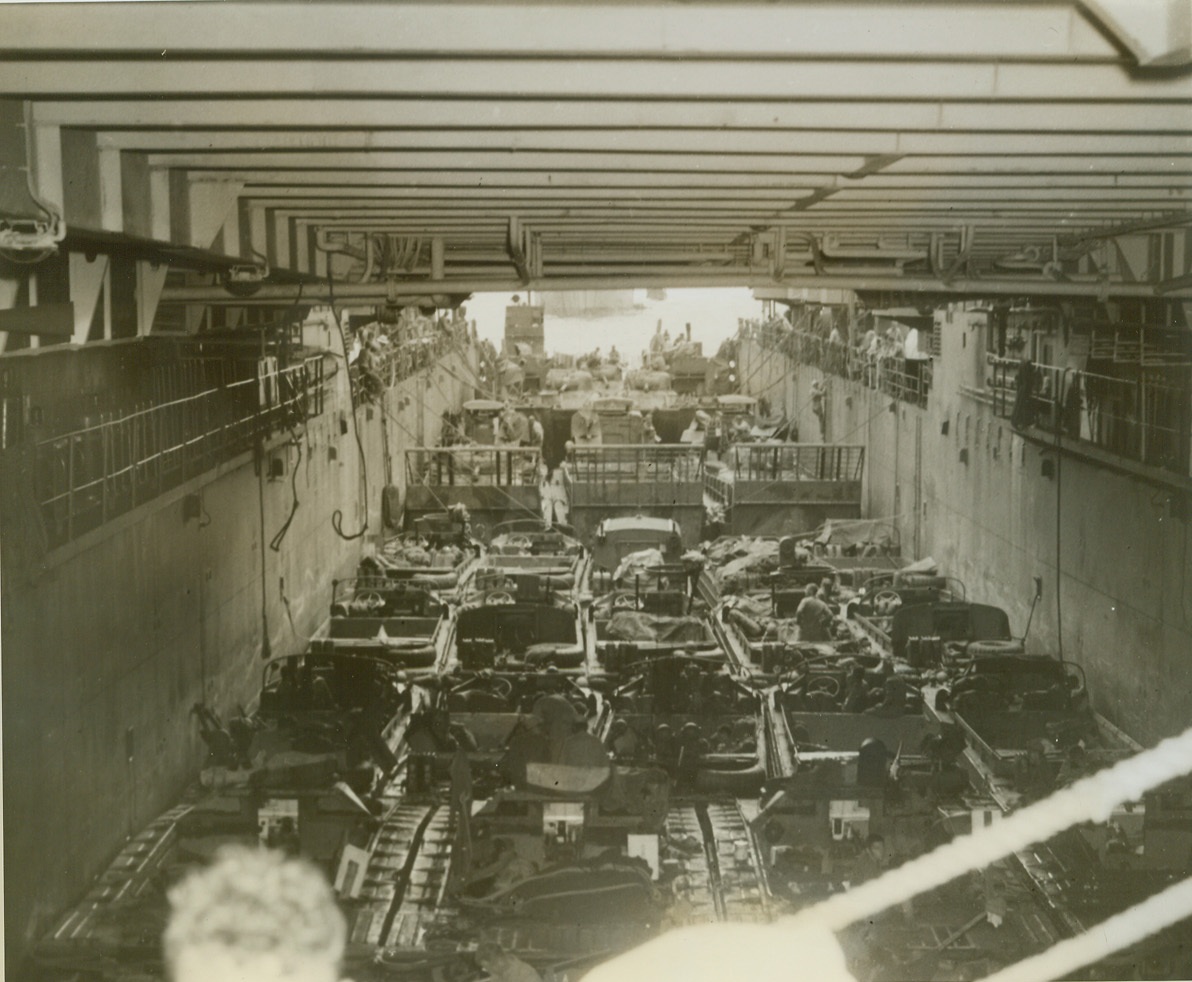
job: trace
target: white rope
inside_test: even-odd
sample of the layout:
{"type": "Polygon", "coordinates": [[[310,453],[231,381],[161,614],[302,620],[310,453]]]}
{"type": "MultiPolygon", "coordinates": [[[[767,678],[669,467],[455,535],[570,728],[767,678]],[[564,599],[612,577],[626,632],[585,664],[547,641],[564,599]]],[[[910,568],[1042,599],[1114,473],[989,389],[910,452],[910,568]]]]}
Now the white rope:
{"type": "Polygon", "coordinates": [[[1066,976],[1073,971],[1126,948],[1192,915],[1192,879],[1186,879],[1109,918],[1081,935],[1058,942],[1049,949],[1005,968],[986,978],[983,982],[1042,982],[1066,976]]]}
{"type": "Polygon", "coordinates": [[[960,837],[875,879],[785,919],[789,923],[810,921],[837,931],[856,921],[872,916],[971,871],[981,869],[1033,843],[1047,839],[1082,821],[1107,822],[1116,806],[1139,799],[1145,792],[1192,771],[1192,729],[1163,741],[1155,747],[1079,781],[1041,801],[1024,808],[976,834],[960,837]]]}

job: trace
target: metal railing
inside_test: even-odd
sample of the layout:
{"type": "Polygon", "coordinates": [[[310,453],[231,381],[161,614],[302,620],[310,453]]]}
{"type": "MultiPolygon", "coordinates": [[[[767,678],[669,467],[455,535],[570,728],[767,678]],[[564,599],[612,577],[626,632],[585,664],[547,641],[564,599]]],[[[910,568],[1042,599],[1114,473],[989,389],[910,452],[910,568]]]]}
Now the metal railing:
{"type": "Polygon", "coordinates": [[[437,363],[452,350],[461,348],[469,342],[467,323],[462,320],[449,321],[442,319],[436,322],[426,318],[418,318],[416,323],[404,326],[371,324],[361,331],[365,345],[350,368],[350,376],[357,402],[377,402],[386,389],[437,363]],[[378,338],[384,339],[382,343],[371,343],[378,338]]]}
{"type": "Polygon", "coordinates": [[[540,451],[532,448],[474,447],[453,447],[449,448],[419,448],[405,451],[406,474],[410,485],[466,486],[470,485],[493,486],[536,486],[540,479],[540,451]]]}
{"type": "Polygon", "coordinates": [[[864,447],[860,445],[800,444],[737,444],[730,447],[722,462],[732,472],[734,481],[794,482],[805,481],[855,482],[861,480],[864,460],[864,447]]]}
{"type": "Polygon", "coordinates": [[[255,441],[296,425],[323,411],[323,359],[320,354],[265,378],[250,378],[122,415],[35,443],[33,450],[33,488],[51,547],[62,545],[253,446],[255,441]]]}
{"type": "Polygon", "coordinates": [[[701,448],[685,444],[606,444],[602,445],[574,448],[570,460],[573,482],[586,484],[645,483],[676,483],[699,482],[702,476],[701,448]]]}
{"type": "Polygon", "coordinates": [[[1055,434],[1058,430],[1065,439],[1088,443],[1122,457],[1184,475],[1190,474],[1190,445],[1192,441],[1192,402],[1188,367],[1141,369],[1133,380],[1054,366],[1025,363],[1021,360],[989,355],[986,391],[991,398],[995,415],[1011,420],[1017,428],[1033,426],[1055,434]]]}
{"type": "Polygon", "coordinates": [[[733,497],[733,481],[727,468],[722,470],[710,466],[705,470],[704,485],[704,496],[727,510],[732,505],[733,497]]]}
{"type": "Polygon", "coordinates": [[[906,359],[901,351],[888,346],[871,351],[859,345],[850,345],[841,341],[835,342],[814,332],[794,329],[773,321],[758,325],[753,325],[748,333],[764,347],[785,355],[797,363],[819,368],[827,374],[855,381],[899,400],[925,408],[932,383],[933,365],[929,358],[906,359]]]}

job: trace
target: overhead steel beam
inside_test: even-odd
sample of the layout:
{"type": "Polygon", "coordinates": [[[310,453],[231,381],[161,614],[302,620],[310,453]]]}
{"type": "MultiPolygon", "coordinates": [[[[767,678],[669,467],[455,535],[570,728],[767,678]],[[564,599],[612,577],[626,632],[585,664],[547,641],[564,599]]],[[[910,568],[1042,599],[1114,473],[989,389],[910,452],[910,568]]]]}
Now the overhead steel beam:
{"type": "Polygon", "coordinates": [[[216,181],[237,180],[261,188],[276,186],[371,187],[398,189],[409,186],[450,186],[469,182],[475,187],[491,183],[501,186],[540,187],[546,185],[590,187],[652,186],[669,187],[748,187],[789,189],[825,184],[838,180],[839,174],[826,172],[801,173],[789,176],[782,173],[711,173],[704,171],[626,171],[554,170],[481,172],[433,170],[386,171],[298,170],[293,171],[228,169],[220,171],[190,171],[187,176],[192,181],[212,180],[216,181]]]}
{"type": "Polygon", "coordinates": [[[1172,186],[1174,182],[1168,174],[1103,174],[1086,172],[1079,174],[1045,174],[1025,173],[1003,174],[874,174],[857,181],[842,179],[837,182],[839,188],[878,188],[907,189],[964,188],[968,187],[993,189],[1023,187],[1058,188],[1162,188],[1172,186]]]}
{"type": "Polygon", "coordinates": [[[1085,0],[1081,3],[1124,44],[1141,66],[1167,66],[1192,64],[1192,14],[1186,0],[1085,0]]]}
{"type": "MultiPolygon", "coordinates": [[[[744,202],[735,204],[692,207],[690,203],[679,201],[655,203],[644,201],[635,203],[612,206],[602,202],[545,203],[520,207],[519,213],[559,219],[571,217],[586,218],[607,216],[611,218],[666,217],[739,217],[738,225],[778,216],[781,212],[763,203],[744,202]]],[[[499,219],[509,215],[509,207],[496,204],[474,203],[453,207],[446,205],[412,203],[404,207],[389,207],[356,209],[341,209],[331,212],[288,206],[278,211],[278,217],[302,217],[332,226],[346,222],[357,224],[375,217],[378,221],[452,218],[499,219]]]]}
{"type": "Polygon", "coordinates": [[[1173,175],[1192,172],[1192,154],[1156,155],[1140,155],[1066,156],[1054,154],[1039,157],[1023,156],[926,156],[904,157],[889,166],[886,174],[985,173],[1019,172],[1039,174],[1046,173],[1060,173],[1081,174],[1095,172],[1168,174],[1173,175]]]}
{"type": "MultiPolygon", "coordinates": [[[[397,189],[355,185],[343,187],[246,185],[240,199],[256,205],[283,205],[289,202],[334,207],[340,202],[349,205],[436,198],[505,200],[527,198],[593,199],[605,196],[623,198],[631,197],[686,198],[690,200],[789,200],[811,193],[811,188],[778,189],[748,187],[742,181],[740,186],[679,188],[666,186],[642,187],[621,186],[601,188],[591,187],[542,186],[531,189],[524,187],[443,185],[397,189]]],[[[950,191],[987,192],[997,197],[1001,192],[1062,190],[1080,192],[1109,193],[1118,188],[1130,192],[1165,193],[1169,190],[1184,191],[1166,177],[1140,177],[1129,181],[1110,175],[1094,175],[1069,182],[1054,176],[1032,180],[1029,176],[989,176],[967,181],[956,175],[927,180],[920,175],[906,177],[891,184],[877,185],[872,177],[854,182],[843,182],[840,191],[853,190],[878,193],[887,190],[897,194],[945,193],[950,191]]]]}
{"type": "Polygon", "coordinates": [[[776,99],[897,99],[938,101],[942,98],[1055,101],[1087,98],[1090,92],[1103,100],[1147,101],[1188,98],[1187,79],[1177,73],[1141,77],[1116,64],[980,63],[957,61],[755,61],[751,57],[674,60],[661,63],[623,58],[583,60],[564,55],[557,58],[520,57],[515,60],[488,57],[369,60],[357,57],[289,58],[283,60],[127,59],[114,66],[110,58],[46,61],[17,57],[0,60],[0,91],[44,97],[158,94],[162,97],[312,95],[349,98],[406,96],[491,98],[519,96],[527,92],[553,98],[776,99]]]}
{"type": "Polygon", "coordinates": [[[756,153],[775,154],[814,153],[867,155],[897,152],[899,136],[894,133],[820,130],[816,131],[734,131],[711,128],[646,128],[613,130],[573,129],[493,129],[479,125],[468,128],[378,129],[358,130],[277,130],[268,132],[239,130],[111,130],[101,133],[100,144],[109,148],[156,153],[274,151],[317,152],[337,150],[487,150],[679,153],[756,153]]]}
{"type": "MultiPolygon", "coordinates": [[[[860,170],[868,159],[858,155],[831,155],[797,154],[787,155],[696,153],[672,154],[562,151],[440,150],[327,151],[316,153],[278,153],[274,152],[150,154],[149,167],[207,171],[232,170],[240,171],[331,170],[337,169],[393,172],[404,170],[465,171],[499,172],[504,170],[561,172],[572,171],[648,171],[799,174],[804,173],[848,173],[860,170]]],[[[949,160],[955,158],[917,158],[925,160],[949,160]]]]}
{"type": "Polygon", "coordinates": [[[1006,16],[1004,4],[985,2],[947,8],[891,2],[867,4],[865,29],[858,29],[856,10],[822,0],[778,7],[759,3],[706,3],[697,9],[658,3],[585,7],[562,3],[524,5],[470,3],[381,5],[362,3],[305,3],[300,17],[279,17],[272,9],[248,2],[223,3],[216,18],[203,7],[181,7],[162,17],[150,17],[136,3],[107,3],[101,11],[81,4],[57,11],[6,10],[6,34],[0,45],[4,53],[83,54],[93,50],[114,54],[206,53],[251,59],[263,49],[363,57],[434,57],[446,52],[473,55],[534,56],[544,52],[570,56],[692,57],[711,51],[756,58],[923,58],[1082,61],[1119,61],[1120,53],[1068,3],[1040,3],[1006,16]]]}
{"type": "MultiPolygon", "coordinates": [[[[1135,283],[1087,283],[1057,282],[1042,278],[956,279],[949,283],[933,278],[862,276],[817,276],[787,275],[777,282],[771,275],[737,271],[726,273],[697,272],[685,277],[672,276],[656,277],[619,273],[614,276],[564,277],[531,280],[529,288],[536,290],[620,289],[647,286],[674,286],[684,283],[712,286],[822,288],[838,288],[860,290],[892,290],[968,296],[1026,295],[1153,298],[1157,295],[1154,285],[1135,283]]],[[[382,283],[345,283],[334,286],[337,303],[383,300],[390,296],[448,293],[503,292],[520,286],[515,275],[505,277],[431,280],[416,280],[382,283]]],[[[172,287],[163,292],[162,302],[196,304],[293,303],[296,288],[264,285],[250,298],[234,298],[220,287],[172,287]]],[[[327,303],[330,299],[325,284],[308,284],[303,290],[303,301],[327,303]]],[[[1179,287],[1165,295],[1192,297],[1192,287],[1179,287]]]]}
{"type": "Polygon", "coordinates": [[[1192,289],[1192,273],[1190,273],[1168,279],[1157,284],[1155,288],[1157,293],[1163,295],[1168,295],[1180,290],[1188,290],[1192,289]]]}
{"type": "Polygon", "coordinates": [[[294,151],[471,150],[490,149],[528,151],[606,151],[648,153],[931,155],[965,155],[988,154],[1031,155],[1175,154],[1192,152],[1192,132],[1167,134],[1045,133],[908,133],[838,130],[730,130],[711,128],[648,128],[613,130],[555,129],[502,130],[478,128],[358,130],[275,130],[267,132],[240,130],[110,130],[99,133],[100,148],[153,153],[294,151]]]}
{"type": "Polygon", "coordinates": [[[956,202],[977,202],[995,205],[1000,202],[1110,202],[1135,203],[1140,207],[1146,207],[1148,202],[1167,202],[1173,205],[1184,199],[1192,199],[1192,181],[1188,187],[1169,186],[1159,187],[1067,187],[1039,188],[1035,187],[959,188],[944,185],[931,188],[901,188],[856,186],[836,189],[831,198],[832,203],[851,201],[878,204],[889,202],[915,202],[927,207],[949,207],[956,202]]]}
{"type": "MultiPolygon", "coordinates": [[[[798,213],[796,217],[759,217],[748,221],[732,216],[706,215],[658,215],[618,216],[614,214],[595,214],[563,218],[543,215],[535,217],[535,230],[545,233],[556,231],[586,234],[595,231],[630,228],[650,229],[663,233],[670,229],[698,229],[745,232],[754,229],[785,227],[805,231],[838,224],[884,228],[892,233],[916,231],[916,227],[954,229],[961,223],[1008,228],[1029,227],[1054,230],[1061,225],[1077,230],[1119,223],[1132,212],[1128,209],[1103,209],[1079,213],[1068,211],[1035,211],[1018,214],[1006,209],[1004,214],[975,210],[971,213],[962,211],[934,214],[876,214],[866,211],[826,213],[822,216],[815,212],[798,213]]],[[[470,230],[497,229],[505,225],[504,218],[479,219],[466,215],[450,217],[435,216],[382,219],[365,218],[328,222],[306,219],[305,224],[359,231],[380,228],[420,230],[443,229],[466,235],[470,230]]]]}
{"type": "MultiPolygon", "coordinates": [[[[279,217],[303,216],[331,223],[346,219],[370,218],[387,219],[452,217],[462,214],[482,219],[506,216],[513,205],[521,213],[559,217],[600,215],[638,217],[647,215],[704,216],[739,216],[743,224],[767,217],[787,217],[788,201],[701,202],[697,205],[687,201],[638,199],[612,202],[583,200],[533,202],[528,200],[455,202],[434,199],[368,207],[306,207],[301,204],[273,205],[279,217]]],[[[929,198],[899,197],[839,197],[808,212],[815,215],[851,211],[878,214],[923,214],[968,212],[987,208],[999,214],[1039,212],[1077,214],[1106,211],[1163,212],[1188,203],[1189,195],[1118,196],[1060,195],[1052,197],[1025,198],[1010,194],[1000,199],[986,195],[963,197],[949,195],[929,198]]]]}
{"type": "Polygon", "coordinates": [[[1119,236],[1172,229],[1192,224],[1192,212],[1174,210],[1169,213],[1138,221],[1101,229],[1077,236],[1066,236],[1060,239],[1062,245],[1072,245],[1091,240],[1114,238],[1119,236]]]}
{"type": "MultiPolygon", "coordinates": [[[[557,189],[532,194],[523,189],[500,194],[474,188],[449,191],[438,189],[418,189],[405,194],[368,198],[344,192],[341,196],[308,196],[240,195],[246,206],[291,209],[315,214],[364,209],[378,211],[416,207],[436,207],[450,205],[458,208],[471,206],[517,208],[523,205],[543,204],[549,206],[564,207],[574,204],[588,205],[603,204],[609,207],[678,203],[683,203],[690,207],[716,207],[743,205],[779,209],[789,204],[798,196],[778,195],[768,191],[746,192],[701,191],[697,192],[668,191],[636,192],[604,191],[596,189],[573,190],[557,189]]],[[[1150,189],[1147,196],[1153,196],[1156,192],[1150,189]]]]}
{"type": "Polygon", "coordinates": [[[625,199],[651,198],[697,200],[766,200],[785,201],[813,189],[751,187],[742,182],[739,186],[682,188],[660,185],[651,187],[613,186],[608,187],[526,186],[453,185],[395,188],[349,185],[344,187],[248,185],[240,197],[256,205],[315,204],[335,207],[341,203],[380,204],[447,197],[451,199],[536,200],[551,199],[588,200],[606,197],[625,199]]]}
{"type": "Polygon", "coordinates": [[[1109,195],[1100,199],[1019,199],[1009,196],[1000,202],[986,198],[968,200],[945,198],[938,199],[832,198],[814,205],[803,214],[812,216],[846,212],[856,212],[877,215],[896,215],[932,214],[940,212],[965,216],[977,210],[1004,217],[1016,214],[1047,213],[1077,216],[1102,212],[1127,212],[1140,213],[1169,210],[1182,204],[1177,196],[1155,196],[1141,200],[1119,199],[1109,195]]]}
{"type": "Polygon", "coordinates": [[[503,100],[483,93],[470,100],[386,96],[336,99],[290,94],[285,98],[190,99],[145,95],[139,97],[75,101],[53,99],[37,101],[34,118],[40,124],[108,128],[223,128],[243,130],[304,129],[389,129],[396,125],[425,129],[507,130],[545,128],[616,130],[639,128],[755,129],[766,130],[857,130],[902,133],[918,132],[1103,133],[1188,132],[1192,127],[1192,106],[1188,102],[1126,103],[1110,101],[1094,89],[1072,102],[1028,100],[993,102],[942,90],[923,100],[845,99],[838,95],[817,101],[764,98],[700,101],[692,99],[654,100],[642,97],[619,100],[585,98],[563,101],[544,97],[527,88],[516,98],[503,100]]]}
{"type": "MultiPolygon", "coordinates": [[[[310,156],[265,153],[238,155],[153,155],[151,167],[187,170],[199,178],[206,175],[257,183],[264,181],[291,182],[305,175],[308,182],[323,183],[354,179],[364,173],[399,182],[403,171],[435,171],[454,175],[457,182],[467,175],[541,172],[550,176],[605,173],[625,175],[664,173],[709,176],[713,174],[791,175],[797,183],[827,185],[861,169],[866,161],[861,157],[811,156],[706,155],[684,154],[669,155],[594,153],[542,153],[439,151],[400,153],[390,151],[371,154],[345,154],[310,156]]],[[[888,174],[999,174],[1010,173],[1078,175],[1092,173],[1176,175],[1192,172],[1192,155],[1137,155],[1123,156],[931,156],[904,157],[889,165],[888,174]]]]}

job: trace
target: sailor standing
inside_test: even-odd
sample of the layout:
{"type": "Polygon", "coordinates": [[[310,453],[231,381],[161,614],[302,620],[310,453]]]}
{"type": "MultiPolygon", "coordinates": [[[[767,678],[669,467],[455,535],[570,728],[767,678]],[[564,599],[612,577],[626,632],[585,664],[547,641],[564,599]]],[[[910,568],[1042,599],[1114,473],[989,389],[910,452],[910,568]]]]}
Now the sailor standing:
{"type": "Polygon", "coordinates": [[[540,490],[540,499],[543,518],[547,524],[569,524],[569,500],[570,474],[566,460],[555,465],[546,467],[540,490]]]}

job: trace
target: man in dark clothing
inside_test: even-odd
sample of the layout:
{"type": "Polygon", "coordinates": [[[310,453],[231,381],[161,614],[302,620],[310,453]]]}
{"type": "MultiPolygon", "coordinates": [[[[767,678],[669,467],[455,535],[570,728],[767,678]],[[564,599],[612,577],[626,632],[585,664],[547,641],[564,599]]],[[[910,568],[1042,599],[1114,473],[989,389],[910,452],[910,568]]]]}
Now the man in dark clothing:
{"type": "Polygon", "coordinates": [[[813,583],[807,585],[804,598],[796,609],[795,618],[798,629],[800,641],[815,642],[830,641],[833,615],[830,607],[816,596],[817,586],[813,583]]]}
{"type": "Polygon", "coordinates": [[[1015,380],[1015,398],[1011,421],[1013,427],[1020,430],[1034,424],[1036,415],[1036,408],[1034,398],[1035,376],[1034,367],[1030,360],[1025,358],[1021,361],[1015,380]]]}

